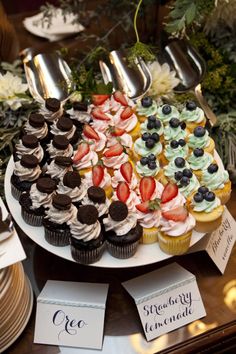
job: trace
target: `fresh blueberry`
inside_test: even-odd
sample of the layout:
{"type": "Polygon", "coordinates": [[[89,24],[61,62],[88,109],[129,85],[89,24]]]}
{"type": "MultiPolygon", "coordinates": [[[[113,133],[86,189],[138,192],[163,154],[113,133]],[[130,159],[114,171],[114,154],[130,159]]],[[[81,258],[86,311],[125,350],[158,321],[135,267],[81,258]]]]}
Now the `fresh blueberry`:
{"type": "Polygon", "coordinates": [[[157,166],[157,165],[155,161],[150,161],[148,164],[148,168],[152,170],[155,170],[157,166]]]}
{"type": "Polygon", "coordinates": [[[204,195],[204,199],[207,201],[211,202],[215,200],[215,193],[214,193],[210,191],[208,192],[204,195]]]}
{"type": "Polygon", "coordinates": [[[181,147],[185,146],[186,145],[186,141],[183,139],[179,139],[179,141],[178,142],[181,147]]]}
{"type": "Polygon", "coordinates": [[[176,181],[178,181],[182,179],[183,175],[182,171],[179,171],[175,172],[174,176],[176,181]]]}
{"type": "Polygon", "coordinates": [[[169,122],[169,125],[173,128],[177,128],[180,124],[180,123],[179,119],[175,118],[171,118],[169,122]]]}
{"type": "Polygon", "coordinates": [[[147,125],[147,129],[150,130],[155,128],[155,123],[150,121],[148,121],[147,125]]]}
{"type": "Polygon", "coordinates": [[[174,162],[176,166],[176,167],[181,168],[183,168],[185,166],[185,162],[184,158],[180,157],[176,157],[178,158],[175,158],[174,162]]]}
{"type": "Polygon", "coordinates": [[[183,176],[190,178],[194,175],[193,174],[191,170],[186,168],[186,169],[183,170],[183,176]]]}
{"type": "Polygon", "coordinates": [[[142,135],[142,139],[143,141],[147,141],[151,136],[150,133],[146,132],[145,131],[142,135]]]}
{"type": "Polygon", "coordinates": [[[216,173],[218,170],[218,165],[216,164],[210,164],[207,169],[207,171],[211,174],[216,173]]]}
{"type": "Polygon", "coordinates": [[[196,109],[197,107],[195,102],[193,101],[188,101],[186,104],[186,109],[190,111],[192,111],[196,109]]]}
{"type": "Polygon", "coordinates": [[[194,156],[197,157],[202,157],[204,154],[204,150],[201,148],[195,148],[193,151],[194,156]]]}
{"type": "Polygon", "coordinates": [[[156,161],[156,156],[153,154],[151,154],[147,156],[148,160],[151,161],[156,161]]]}
{"type": "Polygon", "coordinates": [[[151,137],[156,143],[159,142],[160,138],[158,133],[152,133],[151,137]]]}
{"type": "Polygon", "coordinates": [[[155,145],[155,141],[153,139],[149,138],[145,143],[145,145],[148,149],[152,149],[155,145]]]}
{"type": "Polygon", "coordinates": [[[141,102],[142,106],[146,108],[150,107],[152,105],[152,101],[153,102],[151,97],[148,96],[143,98],[142,97],[141,102]]]}
{"type": "Polygon", "coordinates": [[[170,114],[172,110],[170,105],[167,104],[163,106],[162,109],[162,113],[166,115],[170,114]]]}
{"type": "Polygon", "coordinates": [[[198,203],[202,202],[204,198],[202,193],[197,192],[197,193],[194,194],[194,198],[193,196],[195,202],[198,203]]]}
{"type": "Polygon", "coordinates": [[[194,131],[194,136],[197,137],[203,137],[205,135],[206,131],[204,127],[200,126],[199,126],[195,128],[194,131]]]}
{"type": "Polygon", "coordinates": [[[186,128],[186,123],[184,122],[183,121],[180,125],[182,130],[185,130],[186,128]]]}
{"type": "Polygon", "coordinates": [[[198,188],[198,192],[204,195],[210,190],[205,186],[202,186],[198,188]]]}
{"type": "Polygon", "coordinates": [[[141,165],[145,166],[146,165],[147,165],[149,161],[147,157],[142,157],[140,160],[141,165]]]}
{"type": "Polygon", "coordinates": [[[155,129],[160,129],[161,127],[161,121],[158,119],[157,118],[154,124],[155,125],[155,129]]]}
{"type": "Polygon", "coordinates": [[[151,122],[155,122],[156,120],[156,116],[152,115],[148,116],[148,121],[151,122]]]}
{"type": "Polygon", "coordinates": [[[179,145],[178,141],[174,140],[173,139],[170,143],[171,148],[175,149],[176,147],[177,149],[179,145]]]}
{"type": "Polygon", "coordinates": [[[183,176],[180,181],[180,185],[184,187],[185,186],[187,186],[190,182],[189,178],[185,176],[183,176]]]}

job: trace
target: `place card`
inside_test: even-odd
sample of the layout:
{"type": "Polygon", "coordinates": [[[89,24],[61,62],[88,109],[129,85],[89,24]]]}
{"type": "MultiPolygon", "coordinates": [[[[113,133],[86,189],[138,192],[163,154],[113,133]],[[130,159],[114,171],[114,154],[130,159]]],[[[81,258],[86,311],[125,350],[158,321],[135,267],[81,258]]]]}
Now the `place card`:
{"type": "Polygon", "coordinates": [[[37,300],[36,321],[34,339],[35,343],[77,347],[95,349],[101,349],[103,341],[104,320],[106,300],[108,291],[108,284],[87,283],[55,281],[48,280],[37,300]]]}
{"type": "Polygon", "coordinates": [[[139,277],[133,279],[122,284],[128,292],[133,298],[137,307],[144,331],[147,340],[149,341],[161,335],[183,326],[205,316],[206,314],[195,278],[193,274],[186,270],[176,263],[172,263],[162,268],[139,277]]]}

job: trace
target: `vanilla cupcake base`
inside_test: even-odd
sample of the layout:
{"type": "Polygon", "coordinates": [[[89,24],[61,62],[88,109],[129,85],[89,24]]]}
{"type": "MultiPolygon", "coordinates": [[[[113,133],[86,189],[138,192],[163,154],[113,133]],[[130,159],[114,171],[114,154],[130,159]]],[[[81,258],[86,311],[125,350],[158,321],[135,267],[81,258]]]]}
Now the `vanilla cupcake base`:
{"type": "Polygon", "coordinates": [[[229,180],[225,185],[223,189],[220,189],[214,190],[215,195],[220,199],[222,205],[224,205],[229,201],[231,194],[231,183],[229,180]]]}
{"type": "Polygon", "coordinates": [[[140,240],[140,243],[145,244],[150,244],[154,243],[158,241],[158,229],[155,227],[151,227],[153,228],[143,228],[143,234],[140,240]]]}
{"type": "Polygon", "coordinates": [[[197,232],[209,233],[213,231],[218,228],[221,224],[222,220],[222,215],[224,211],[224,207],[221,205],[215,209],[211,212],[210,213],[202,212],[197,212],[193,211],[190,207],[190,212],[195,219],[196,220],[196,224],[194,228],[197,232]]]}
{"type": "Polygon", "coordinates": [[[189,249],[192,232],[192,230],[182,235],[174,237],[170,236],[163,232],[159,231],[158,233],[158,237],[159,245],[162,251],[168,254],[173,255],[180,255],[186,253],[189,249]]]}
{"type": "Polygon", "coordinates": [[[205,127],[206,123],[206,118],[204,118],[202,122],[197,122],[199,123],[185,121],[187,129],[188,129],[190,133],[193,133],[194,129],[199,126],[205,127]]]}

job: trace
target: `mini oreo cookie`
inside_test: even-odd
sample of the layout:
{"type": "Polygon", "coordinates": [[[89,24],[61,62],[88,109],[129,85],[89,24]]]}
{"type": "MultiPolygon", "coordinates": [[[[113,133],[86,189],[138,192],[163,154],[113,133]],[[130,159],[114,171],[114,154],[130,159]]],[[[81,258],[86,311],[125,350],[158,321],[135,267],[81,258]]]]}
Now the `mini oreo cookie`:
{"type": "Polygon", "coordinates": [[[65,136],[61,135],[58,135],[54,136],[54,137],[52,141],[53,146],[59,150],[64,150],[68,147],[69,143],[69,141],[65,136]]]}
{"type": "Polygon", "coordinates": [[[34,127],[37,128],[43,127],[43,126],[45,122],[45,120],[42,114],[36,113],[32,113],[29,117],[29,124],[34,127]]]}
{"type": "Polygon", "coordinates": [[[83,224],[91,225],[95,223],[98,219],[98,211],[96,207],[92,205],[83,205],[78,208],[77,217],[78,221],[79,221],[83,224]]]}
{"type": "Polygon", "coordinates": [[[70,197],[66,195],[62,194],[57,194],[53,196],[52,200],[52,204],[56,209],[61,210],[68,210],[71,206],[72,201],[70,197]]]}
{"type": "Polygon", "coordinates": [[[28,168],[35,168],[38,164],[39,162],[36,156],[32,155],[29,155],[27,154],[22,156],[21,161],[20,161],[22,166],[28,168]]]}
{"type": "Polygon", "coordinates": [[[38,141],[37,137],[31,134],[27,134],[22,136],[22,142],[24,146],[28,148],[32,148],[33,149],[38,147],[38,141]]]}
{"type": "Polygon", "coordinates": [[[105,203],[106,197],[105,190],[100,187],[92,186],[88,188],[87,192],[89,199],[95,203],[105,203]]]}
{"type": "Polygon", "coordinates": [[[71,158],[70,157],[60,156],[56,156],[54,162],[55,160],[55,164],[65,167],[69,167],[72,166],[73,162],[71,158]]]}
{"type": "Polygon", "coordinates": [[[68,118],[64,116],[60,117],[62,118],[59,118],[56,125],[57,125],[57,128],[64,132],[70,131],[73,127],[73,123],[70,118],[68,118]]]}
{"type": "Polygon", "coordinates": [[[114,221],[121,221],[125,219],[128,215],[128,209],[125,203],[124,203],[120,201],[115,201],[111,203],[109,207],[109,214],[114,221]]]}
{"type": "Polygon", "coordinates": [[[73,102],[72,106],[74,110],[87,112],[87,108],[88,108],[87,104],[82,102],[73,102]]]}
{"type": "Polygon", "coordinates": [[[73,189],[77,187],[79,188],[81,184],[81,178],[78,172],[74,171],[69,171],[64,175],[63,180],[63,184],[68,187],[73,189]]]}
{"type": "Polygon", "coordinates": [[[40,192],[50,194],[54,191],[55,191],[57,186],[56,182],[52,179],[48,177],[42,177],[37,180],[36,185],[37,188],[40,192]]]}
{"type": "Polygon", "coordinates": [[[45,106],[49,111],[53,112],[57,112],[60,108],[61,103],[60,102],[58,99],[54,98],[47,98],[45,102],[45,106]]]}

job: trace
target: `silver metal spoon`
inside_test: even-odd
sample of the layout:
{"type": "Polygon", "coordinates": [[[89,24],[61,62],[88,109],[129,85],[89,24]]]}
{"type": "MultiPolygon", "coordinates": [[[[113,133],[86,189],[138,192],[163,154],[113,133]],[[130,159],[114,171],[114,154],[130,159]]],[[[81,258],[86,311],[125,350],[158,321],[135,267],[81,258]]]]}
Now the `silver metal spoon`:
{"type": "Polygon", "coordinates": [[[72,84],[71,71],[67,63],[58,54],[54,53],[48,53],[44,54],[39,54],[33,57],[29,60],[25,60],[24,65],[26,77],[29,87],[30,92],[33,97],[36,101],[41,102],[48,98],[56,98],[61,101],[65,101],[69,97],[70,89],[72,88],[72,84]]]}
{"type": "Polygon", "coordinates": [[[115,90],[119,90],[127,94],[128,97],[132,99],[137,99],[143,97],[150,87],[152,82],[152,78],[149,70],[147,66],[144,61],[140,58],[136,59],[135,65],[130,65],[127,60],[126,52],[122,50],[115,50],[110,52],[108,57],[106,61],[99,61],[100,69],[105,83],[112,82],[115,90]]]}
{"type": "Polygon", "coordinates": [[[181,40],[174,40],[164,47],[164,52],[163,54],[165,59],[169,64],[176,72],[180,80],[180,84],[173,90],[177,93],[180,93],[188,91],[192,89],[201,107],[204,111],[206,116],[209,120],[211,125],[214,126],[217,122],[217,118],[209,106],[202,94],[200,81],[201,82],[205,74],[206,70],[206,65],[204,59],[200,55],[188,42],[181,40]]]}

